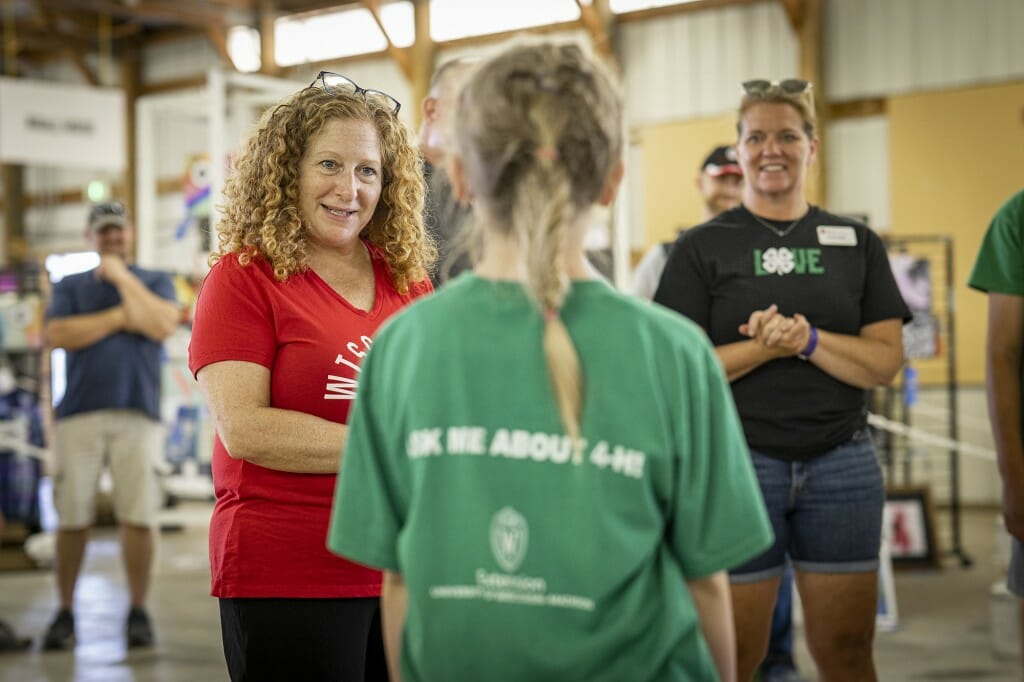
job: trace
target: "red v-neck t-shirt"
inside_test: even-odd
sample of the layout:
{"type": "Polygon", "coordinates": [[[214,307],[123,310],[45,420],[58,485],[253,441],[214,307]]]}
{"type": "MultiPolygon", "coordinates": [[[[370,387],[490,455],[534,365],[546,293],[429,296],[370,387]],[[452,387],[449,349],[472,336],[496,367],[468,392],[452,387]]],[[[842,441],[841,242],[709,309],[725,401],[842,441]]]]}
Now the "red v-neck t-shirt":
{"type": "MultiPolygon", "coordinates": [[[[376,288],[373,308],[367,312],[351,305],[312,270],[293,275],[284,282],[275,281],[270,263],[259,257],[243,268],[234,253],[226,255],[213,267],[204,282],[197,301],[189,353],[189,367],[194,375],[206,365],[223,361],[244,361],[266,366],[271,372],[271,406],[310,414],[339,423],[346,423],[355,394],[360,364],[379,325],[413,299],[432,290],[429,280],[413,285],[405,296],[396,291],[383,253],[367,243],[372,258],[376,288]]],[[[274,470],[229,456],[219,436],[215,437],[212,466],[216,500],[210,527],[211,595],[226,598],[261,597],[312,598],[371,597],[380,595],[381,573],[337,557],[325,545],[336,475],[297,474],[274,470]]]]}

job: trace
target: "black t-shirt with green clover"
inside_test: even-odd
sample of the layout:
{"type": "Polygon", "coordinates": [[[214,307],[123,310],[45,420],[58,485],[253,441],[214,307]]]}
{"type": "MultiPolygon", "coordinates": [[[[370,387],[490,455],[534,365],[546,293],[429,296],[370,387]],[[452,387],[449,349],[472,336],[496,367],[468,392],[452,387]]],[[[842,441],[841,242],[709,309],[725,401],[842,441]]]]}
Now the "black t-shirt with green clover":
{"type": "MultiPolygon", "coordinates": [[[[803,314],[816,328],[855,336],[863,326],[889,319],[909,319],[910,315],[896,285],[882,240],[866,225],[813,207],[798,223],[760,222],[742,205],[682,234],[669,258],[654,300],[691,318],[706,330],[715,346],[744,340],[738,329],[753,312],[777,304],[782,315],[803,314]]],[[[770,361],[730,384],[750,448],[784,460],[808,460],[848,440],[866,422],[865,391],[828,375],[810,363],[794,357],[770,361]]]]}

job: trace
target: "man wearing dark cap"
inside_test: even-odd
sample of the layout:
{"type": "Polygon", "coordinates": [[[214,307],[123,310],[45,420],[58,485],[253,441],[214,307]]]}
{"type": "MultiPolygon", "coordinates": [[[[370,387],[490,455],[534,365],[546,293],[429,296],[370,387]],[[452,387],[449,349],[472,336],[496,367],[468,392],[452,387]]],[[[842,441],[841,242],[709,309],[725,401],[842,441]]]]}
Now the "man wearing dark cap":
{"type": "MultiPolygon", "coordinates": [[[[741,199],[742,179],[742,170],[738,164],[735,150],[732,146],[725,145],[715,147],[704,160],[696,180],[697,187],[704,202],[704,213],[702,221],[706,221],[722,212],[738,205],[741,199]]],[[[654,246],[644,255],[634,271],[631,289],[634,294],[643,298],[652,299],[661,277],[672,242],[666,242],[654,246]]]]}
{"type": "Polygon", "coordinates": [[[45,334],[50,347],[66,349],[66,391],[55,411],[54,476],[54,502],[58,515],[55,574],[61,606],[43,638],[43,649],[68,649],[75,644],[73,596],[96,506],[97,484],[104,466],[109,468],[113,482],[112,501],[121,530],[121,543],[131,605],[125,624],[128,647],[152,645],[153,633],[144,605],[150,581],[156,516],[160,498],[155,466],[162,455],[164,436],[159,411],[162,343],[174,330],[180,315],[172,283],[168,275],[130,265],[133,229],[120,202],[94,204],[87,219],[86,238],[100,256],[97,268],[67,277],[55,284],[46,314],[45,334]]]}

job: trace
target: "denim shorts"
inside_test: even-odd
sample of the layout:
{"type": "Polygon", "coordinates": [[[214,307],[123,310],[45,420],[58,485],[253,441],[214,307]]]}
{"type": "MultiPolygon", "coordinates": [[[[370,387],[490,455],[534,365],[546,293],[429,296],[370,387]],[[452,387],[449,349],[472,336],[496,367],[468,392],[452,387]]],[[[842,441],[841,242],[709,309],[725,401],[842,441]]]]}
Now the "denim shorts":
{"type": "Polygon", "coordinates": [[[795,570],[820,573],[856,573],[877,571],[885,492],[882,471],[875,453],[869,430],[865,426],[845,443],[822,455],[805,462],[787,462],[752,450],[751,455],[767,510],[775,532],[775,544],[764,553],[730,571],[732,583],[749,583],[782,576],[788,555],[795,570]]]}

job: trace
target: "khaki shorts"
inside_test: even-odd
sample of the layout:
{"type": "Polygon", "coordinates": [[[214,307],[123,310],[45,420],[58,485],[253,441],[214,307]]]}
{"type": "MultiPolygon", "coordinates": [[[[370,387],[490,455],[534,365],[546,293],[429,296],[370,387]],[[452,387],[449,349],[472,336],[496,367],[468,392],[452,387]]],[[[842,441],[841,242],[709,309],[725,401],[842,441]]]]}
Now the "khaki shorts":
{"type": "Polygon", "coordinates": [[[90,526],[94,521],[99,480],[105,465],[109,468],[113,484],[112,499],[115,515],[120,523],[150,527],[155,526],[161,497],[156,467],[164,454],[165,432],[164,425],[140,411],[126,410],[98,410],[57,420],[55,424],[55,442],[54,503],[58,516],[58,524],[61,529],[80,529],[90,526]]]}

